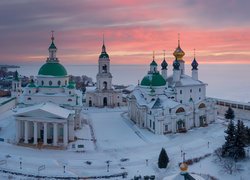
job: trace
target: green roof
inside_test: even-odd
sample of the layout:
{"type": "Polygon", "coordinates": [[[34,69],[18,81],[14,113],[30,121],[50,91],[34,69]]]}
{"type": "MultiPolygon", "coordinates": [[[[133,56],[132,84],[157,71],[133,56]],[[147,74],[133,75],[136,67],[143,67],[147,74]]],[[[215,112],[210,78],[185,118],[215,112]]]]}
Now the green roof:
{"type": "Polygon", "coordinates": [[[151,74],[150,73],[144,77],[142,81],[141,80],[141,85],[144,86],[164,86],[166,85],[166,81],[165,80],[159,72],[151,74]]]}
{"type": "Polygon", "coordinates": [[[76,88],[75,87],[75,83],[71,81],[70,81],[67,87],[67,88],[72,89],[76,88]]]}
{"type": "Polygon", "coordinates": [[[156,64],[155,60],[153,60],[150,65],[151,66],[157,66],[157,62],[156,64]]]}
{"type": "Polygon", "coordinates": [[[109,58],[109,56],[106,52],[102,52],[99,57],[100,58],[109,58]]]}
{"type": "Polygon", "coordinates": [[[63,65],[59,64],[61,63],[55,62],[48,62],[44,64],[40,69],[38,73],[38,75],[43,75],[58,76],[67,76],[67,72],[63,65]]]}
{"type": "Polygon", "coordinates": [[[57,49],[53,41],[52,41],[50,46],[49,49],[57,49]]]}

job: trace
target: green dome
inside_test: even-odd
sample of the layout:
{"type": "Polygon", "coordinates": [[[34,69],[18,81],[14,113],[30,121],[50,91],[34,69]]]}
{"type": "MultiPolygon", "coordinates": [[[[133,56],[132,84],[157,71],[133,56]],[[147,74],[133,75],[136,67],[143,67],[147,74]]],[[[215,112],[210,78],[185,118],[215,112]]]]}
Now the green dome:
{"type": "Polygon", "coordinates": [[[156,64],[155,60],[153,60],[150,65],[151,66],[157,66],[157,62],[156,64]]]}
{"type": "Polygon", "coordinates": [[[162,76],[161,74],[157,73],[152,73],[154,74],[149,74],[145,76],[141,82],[141,85],[144,86],[164,86],[166,85],[166,81],[165,80],[162,76]]]}
{"type": "Polygon", "coordinates": [[[67,88],[72,89],[74,89],[76,84],[74,82],[70,81],[67,87],[67,88]]]}
{"type": "Polygon", "coordinates": [[[38,75],[42,75],[57,76],[67,76],[67,72],[63,65],[59,64],[61,63],[55,62],[48,62],[44,64],[40,69],[38,73],[38,75]]]}

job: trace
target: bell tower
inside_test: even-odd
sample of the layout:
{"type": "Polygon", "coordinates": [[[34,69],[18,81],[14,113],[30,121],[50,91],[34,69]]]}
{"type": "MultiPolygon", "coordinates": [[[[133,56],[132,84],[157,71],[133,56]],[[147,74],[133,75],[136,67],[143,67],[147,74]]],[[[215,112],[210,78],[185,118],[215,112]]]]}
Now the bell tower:
{"type": "Polygon", "coordinates": [[[96,77],[97,79],[97,89],[98,91],[102,91],[111,90],[112,88],[112,76],[110,72],[110,62],[109,55],[107,54],[104,40],[104,36],[103,35],[103,40],[102,51],[99,57],[98,64],[98,73],[96,77]]]}

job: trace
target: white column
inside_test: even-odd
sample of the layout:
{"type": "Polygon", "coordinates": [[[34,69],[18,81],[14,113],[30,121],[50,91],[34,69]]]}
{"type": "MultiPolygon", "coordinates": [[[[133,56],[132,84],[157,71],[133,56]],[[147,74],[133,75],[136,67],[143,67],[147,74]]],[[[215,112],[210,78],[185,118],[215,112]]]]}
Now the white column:
{"type": "Polygon", "coordinates": [[[47,145],[47,124],[45,121],[44,125],[44,129],[43,142],[44,145],[47,145]]]}
{"type": "Polygon", "coordinates": [[[68,144],[68,128],[67,121],[64,125],[63,123],[63,140],[64,146],[67,146],[68,144]]]}
{"type": "Polygon", "coordinates": [[[16,143],[18,143],[20,138],[20,130],[21,132],[20,125],[20,121],[18,120],[16,120],[16,143]]]}
{"type": "Polygon", "coordinates": [[[24,132],[24,143],[28,143],[28,121],[25,121],[24,132]]]}
{"type": "Polygon", "coordinates": [[[57,146],[58,137],[57,128],[57,123],[53,123],[53,145],[56,146],[57,146]]]}
{"type": "Polygon", "coordinates": [[[37,122],[33,122],[34,124],[34,144],[37,144],[37,122]]]}

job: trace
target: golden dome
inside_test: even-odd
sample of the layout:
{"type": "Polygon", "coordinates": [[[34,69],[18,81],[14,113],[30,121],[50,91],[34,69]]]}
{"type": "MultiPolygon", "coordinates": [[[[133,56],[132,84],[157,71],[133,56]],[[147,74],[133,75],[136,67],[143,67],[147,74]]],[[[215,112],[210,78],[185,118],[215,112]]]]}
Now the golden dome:
{"type": "Polygon", "coordinates": [[[188,165],[184,162],[180,164],[180,169],[182,172],[186,172],[188,169],[188,165]]]}
{"type": "Polygon", "coordinates": [[[182,59],[185,54],[185,52],[181,49],[180,44],[180,40],[178,36],[178,46],[174,52],[173,54],[177,60],[182,60],[182,59]]]}

